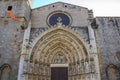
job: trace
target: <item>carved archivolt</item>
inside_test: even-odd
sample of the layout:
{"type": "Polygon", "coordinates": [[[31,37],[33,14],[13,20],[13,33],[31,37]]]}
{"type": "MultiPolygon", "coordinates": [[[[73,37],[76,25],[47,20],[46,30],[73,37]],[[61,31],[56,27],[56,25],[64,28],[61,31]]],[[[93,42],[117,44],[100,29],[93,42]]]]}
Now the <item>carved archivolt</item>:
{"type": "Polygon", "coordinates": [[[90,59],[90,57],[86,46],[84,42],[80,37],[80,36],[71,30],[67,28],[63,27],[58,27],[51,29],[45,32],[44,32],[42,36],[38,37],[34,43],[33,49],[32,47],[29,57],[30,55],[30,61],[24,64],[24,73],[27,74],[28,74],[28,79],[31,80],[51,80],[51,65],[68,65],[68,76],[69,80],[76,80],[80,79],[85,80],[89,79],[94,80],[92,79],[97,80],[97,78],[95,79],[95,66],[94,59],[90,59]]]}
{"type": "Polygon", "coordinates": [[[61,27],[58,27],[47,31],[40,37],[39,38],[36,43],[32,50],[30,60],[33,61],[35,60],[43,62],[47,62],[52,63],[53,58],[54,54],[55,56],[60,50],[62,53],[66,58],[68,62],[68,63],[73,62],[75,62],[81,59],[84,59],[88,57],[87,52],[87,48],[86,48],[84,43],[82,39],[79,37],[81,36],[79,36],[71,30],[64,27],[65,28],[61,27]]]}

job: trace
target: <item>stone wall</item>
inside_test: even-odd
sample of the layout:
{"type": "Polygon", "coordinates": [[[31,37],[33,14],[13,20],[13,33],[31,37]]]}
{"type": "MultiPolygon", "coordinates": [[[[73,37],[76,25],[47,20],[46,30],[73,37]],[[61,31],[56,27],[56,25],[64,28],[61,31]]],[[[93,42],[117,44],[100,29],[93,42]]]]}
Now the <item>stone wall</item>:
{"type": "Polygon", "coordinates": [[[100,80],[108,80],[108,76],[107,72],[108,72],[107,70],[108,66],[112,65],[116,66],[117,71],[119,72],[120,66],[120,58],[119,60],[120,52],[120,17],[97,17],[96,19],[98,26],[98,28],[96,29],[94,29],[96,37],[98,51],[100,64],[101,73],[102,79],[100,80]]]}
{"type": "Polygon", "coordinates": [[[18,0],[14,1],[8,0],[9,1],[5,0],[7,1],[2,0],[1,2],[0,0],[0,17],[4,17],[2,18],[7,17],[8,17],[7,11],[8,7],[8,6],[12,6],[12,11],[14,16],[18,17],[22,18],[20,17],[25,18],[25,20],[29,21],[30,16],[29,18],[30,14],[31,11],[30,6],[27,0],[20,0],[16,1],[18,0]]]}
{"type": "Polygon", "coordinates": [[[13,13],[16,17],[23,18],[28,21],[30,17],[29,18],[30,14],[30,7],[25,0],[21,1],[23,0],[20,0],[16,1],[18,0],[13,1],[9,0],[2,0],[2,1],[0,0],[0,77],[1,75],[1,70],[4,68],[1,66],[6,65],[10,66],[9,79],[5,79],[8,80],[17,80],[18,72],[19,64],[19,60],[21,53],[21,47],[23,40],[24,32],[25,31],[21,29],[22,22],[15,21],[9,18],[7,14],[7,10],[8,6],[12,6],[12,9],[13,13]]]}
{"type": "Polygon", "coordinates": [[[24,32],[25,31],[22,31],[20,27],[21,23],[13,21],[7,18],[8,19],[4,18],[0,20],[0,67],[5,64],[7,64],[11,66],[10,79],[8,80],[16,80],[17,76],[19,63],[19,59],[21,52],[21,46],[23,38],[24,32]]]}

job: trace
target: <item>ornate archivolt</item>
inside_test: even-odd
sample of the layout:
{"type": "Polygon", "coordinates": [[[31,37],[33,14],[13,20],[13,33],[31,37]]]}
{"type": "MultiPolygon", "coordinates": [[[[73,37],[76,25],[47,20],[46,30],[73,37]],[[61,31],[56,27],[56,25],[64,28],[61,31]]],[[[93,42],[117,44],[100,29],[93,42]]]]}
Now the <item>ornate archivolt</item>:
{"type": "Polygon", "coordinates": [[[38,37],[34,43],[34,45],[30,52],[29,56],[29,60],[24,67],[24,73],[27,73],[28,76],[27,76],[29,80],[44,80],[42,79],[46,80],[50,80],[50,76],[51,72],[50,73],[51,68],[50,64],[68,64],[68,79],[71,80],[75,80],[80,79],[84,80],[91,79],[93,80],[93,74],[95,77],[95,66],[94,59],[90,59],[90,55],[84,42],[80,36],[70,29],[60,26],[62,27],[59,27],[53,28],[43,33],[43,35],[38,37]]]}
{"type": "Polygon", "coordinates": [[[78,35],[73,32],[73,31],[66,28],[60,27],[56,27],[58,28],[55,28],[51,30],[46,32],[46,35],[44,32],[44,35],[38,39],[38,42],[37,40],[36,44],[33,49],[31,55],[30,60],[33,61],[37,60],[38,61],[45,62],[43,61],[51,63],[52,57],[55,55],[53,54],[58,54],[54,52],[58,52],[57,50],[61,49],[61,50],[68,60],[68,62],[75,62],[81,59],[84,59],[88,57],[87,50],[87,48],[85,46],[83,41],[81,41],[83,40],[79,38],[78,35]]]}

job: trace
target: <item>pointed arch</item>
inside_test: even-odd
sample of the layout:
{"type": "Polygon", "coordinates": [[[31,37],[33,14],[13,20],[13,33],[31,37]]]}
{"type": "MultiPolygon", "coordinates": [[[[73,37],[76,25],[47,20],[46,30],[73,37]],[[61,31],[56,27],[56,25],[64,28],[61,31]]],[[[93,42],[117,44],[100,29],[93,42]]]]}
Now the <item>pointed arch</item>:
{"type": "Polygon", "coordinates": [[[71,60],[74,62],[78,60],[83,58],[87,58],[88,56],[88,51],[84,41],[83,40],[80,36],[81,35],[79,35],[72,30],[65,27],[57,27],[52,29],[51,29],[45,32],[34,41],[34,45],[31,50],[30,53],[30,55],[29,56],[31,61],[34,61],[36,58],[39,62],[39,60],[44,61],[44,60],[47,56],[47,55],[51,56],[49,55],[52,54],[53,51],[54,53],[54,48],[56,48],[57,47],[59,51],[60,46],[61,47],[65,49],[63,49],[64,52],[68,52],[67,54],[69,55],[67,56],[72,58],[71,55],[75,57],[76,58],[71,60]],[[43,60],[41,59],[44,58],[43,60]],[[51,49],[52,51],[51,53],[51,49]],[[70,51],[72,52],[69,52],[70,51]]]}
{"type": "Polygon", "coordinates": [[[50,80],[51,78],[51,68],[54,67],[67,67],[68,69],[68,78],[72,80],[73,78],[77,78],[76,79],[80,76],[81,76],[81,79],[86,79],[86,77],[89,77],[89,79],[94,79],[98,80],[98,77],[96,77],[97,72],[98,72],[96,68],[97,62],[97,57],[89,54],[88,49],[85,43],[81,37],[76,33],[72,30],[67,28],[58,26],[58,27],[53,28],[46,31],[34,41],[34,44],[30,51],[29,56],[29,60],[30,62],[24,64],[30,65],[28,67],[26,66],[23,68],[27,71],[24,72],[28,74],[28,78],[29,80],[31,76],[32,78],[31,73],[32,75],[36,74],[40,76],[33,76],[37,78],[50,80]],[[74,76],[74,75],[78,75],[79,76],[74,76]],[[41,75],[45,74],[44,75],[44,76],[41,75]],[[92,72],[92,76],[91,74],[92,72]],[[94,59],[91,59],[92,58],[94,59]]]}

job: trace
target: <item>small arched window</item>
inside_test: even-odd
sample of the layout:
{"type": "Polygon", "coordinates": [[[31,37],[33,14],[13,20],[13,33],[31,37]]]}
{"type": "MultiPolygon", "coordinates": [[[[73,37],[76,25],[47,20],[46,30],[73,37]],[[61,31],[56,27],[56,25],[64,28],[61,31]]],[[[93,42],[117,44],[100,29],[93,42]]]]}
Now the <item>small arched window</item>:
{"type": "Polygon", "coordinates": [[[10,71],[10,66],[6,64],[2,66],[1,65],[0,72],[0,80],[11,80],[9,79],[10,71]]]}

